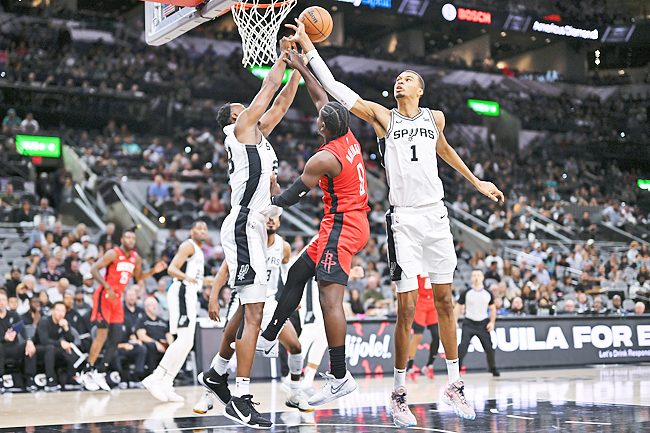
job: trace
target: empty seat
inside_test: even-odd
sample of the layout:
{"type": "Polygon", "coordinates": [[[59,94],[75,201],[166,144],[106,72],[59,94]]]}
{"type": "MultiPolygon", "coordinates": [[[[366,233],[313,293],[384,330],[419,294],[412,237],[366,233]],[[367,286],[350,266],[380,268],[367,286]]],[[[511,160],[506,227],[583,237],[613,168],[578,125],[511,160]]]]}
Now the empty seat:
{"type": "Polygon", "coordinates": [[[14,250],[5,250],[2,254],[3,259],[7,262],[12,263],[15,258],[17,258],[22,257],[22,253],[18,251],[14,250]]]}
{"type": "Polygon", "coordinates": [[[23,256],[29,250],[29,246],[27,243],[21,242],[14,242],[10,244],[10,249],[12,250],[19,251],[23,256]]]}
{"type": "Polygon", "coordinates": [[[633,311],[635,306],[635,302],[633,300],[629,299],[626,299],[623,301],[622,308],[628,311],[633,311]]]}

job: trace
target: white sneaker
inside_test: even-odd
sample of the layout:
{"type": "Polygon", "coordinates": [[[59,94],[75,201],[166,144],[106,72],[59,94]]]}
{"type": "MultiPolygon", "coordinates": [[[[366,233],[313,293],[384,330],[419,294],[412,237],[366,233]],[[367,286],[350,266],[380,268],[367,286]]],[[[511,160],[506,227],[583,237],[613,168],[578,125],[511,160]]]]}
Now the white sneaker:
{"type": "Polygon", "coordinates": [[[319,391],[314,394],[308,401],[309,405],[314,406],[321,405],[351,393],[357,389],[357,384],[349,371],[346,371],[345,377],[341,379],[337,379],[330,373],[319,373],[325,380],[325,382],[319,391]]]}
{"type": "Polygon", "coordinates": [[[307,398],[309,398],[316,394],[317,390],[313,386],[307,386],[301,387],[301,392],[307,396],[307,398]]]}
{"type": "Polygon", "coordinates": [[[87,390],[92,391],[96,391],[100,389],[99,385],[93,381],[92,376],[91,378],[90,372],[85,372],[80,375],[79,379],[81,383],[87,390]]]}
{"type": "Polygon", "coordinates": [[[213,401],[208,392],[206,392],[196,404],[193,409],[194,413],[202,414],[206,414],[209,410],[213,409],[213,401]]]}
{"type": "Polygon", "coordinates": [[[96,370],[92,370],[92,371],[88,373],[99,388],[106,391],[111,391],[111,389],[107,383],[105,377],[105,373],[100,373],[96,370]]]}
{"type": "Polygon", "coordinates": [[[152,374],[148,376],[142,380],[142,385],[151,393],[153,397],[163,402],[169,401],[167,395],[163,389],[161,383],[154,378],[152,374]]]}
{"type": "Polygon", "coordinates": [[[277,340],[270,341],[265,338],[261,335],[257,338],[256,353],[260,354],[264,357],[270,358],[274,358],[278,357],[279,351],[279,341],[277,340]]]}
{"type": "Polygon", "coordinates": [[[287,395],[285,403],[286,407],[296,408],[302,412],[311,412],[315,410],[315,408],[309,405],[307,397],[299,390],[298,393],[294,396],[287,395]]]}
{"type": "Polygon", "coordinates": [[[164,393],[167,397],[167,401],[172,402],[183,402],[186,400],[180,395],[176,394],[173,387],[165,386],[164,385],[161,387],[164,393]]]}

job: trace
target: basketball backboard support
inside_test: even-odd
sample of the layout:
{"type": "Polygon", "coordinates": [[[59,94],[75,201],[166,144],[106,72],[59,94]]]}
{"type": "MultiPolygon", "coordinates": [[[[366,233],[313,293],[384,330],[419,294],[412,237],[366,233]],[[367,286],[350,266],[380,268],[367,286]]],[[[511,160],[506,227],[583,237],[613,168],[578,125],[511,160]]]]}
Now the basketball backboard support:
{"type": "Polygon", "coordinates": [[[210,0],[193,7],[176,7],[173,5],[145,1],[145,40],[147,44],[156,46],[164,44],[172,40],[205,22],[212,20],[228,11],[231,7],[239,2],[239,0],[210,0]]]}

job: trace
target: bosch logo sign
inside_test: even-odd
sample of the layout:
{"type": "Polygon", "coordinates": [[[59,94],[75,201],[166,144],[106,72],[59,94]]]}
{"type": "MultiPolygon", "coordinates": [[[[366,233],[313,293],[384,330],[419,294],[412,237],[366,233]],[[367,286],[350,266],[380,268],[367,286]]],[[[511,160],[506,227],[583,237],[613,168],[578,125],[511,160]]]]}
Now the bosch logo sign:
{"type": "Polygon", "coordinates": [[[442,15],[445,20],[452,21],[457,18],[463,21],[474,22],[484,24],[491,24],[492,20],[491,13],[483,11],[461,8],[456,8],[453,4],[447,3],[442,8],[442,15]]]}

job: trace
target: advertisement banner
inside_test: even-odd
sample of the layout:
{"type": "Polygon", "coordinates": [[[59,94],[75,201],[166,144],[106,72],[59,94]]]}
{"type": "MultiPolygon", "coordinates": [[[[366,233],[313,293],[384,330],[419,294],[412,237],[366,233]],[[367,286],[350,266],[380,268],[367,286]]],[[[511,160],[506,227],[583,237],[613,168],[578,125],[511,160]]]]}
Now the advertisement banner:
{"type": "MultiPolygon", "coordinates": [[[[620,317],[592,316],[561,316],[537,318],[500,318],[496,323],[496,328],[491,334],[493,347],[496,351],[496,364],[499,369],[511,369],[583,366],[593,364],[650,362],[650,314],[620,317]]],[[[348,369],[354,374],[391,373],[393,368],[394,346],[393,337],[395,322],[391,320],[365,320],[349,322],[346,340],[346,350],[348,369]]],[[[198,329],[197,336],[197,361],[200,369],[209,366],[221,340],[222,329],[198,329]]],[[[468,370],[487,370],[487,364],[483,349],[477,337],[473,337],[464,364],[468,370]]],[[[275,359],[256,357],[252,378],[270,378],[279,376],[279,367],[275,359]]],[[[427,362],[431,339],[430,333],[426,329],[414,364],[422,368],[427,362]]],[[[434,370],[442,372],[447,371],[440,355],[434,363],[434,370]]],[[[318,371],[328,371],[329,358],[326,352],[318,371]]],[[[457,331],[458,343],[462,336],[462,326],[457,331]]],[[[440,343],[438,352],[444,355],[444,349],[440,343]]],[[[236,366],[235,360],[230,366],[236,366]]]]}

